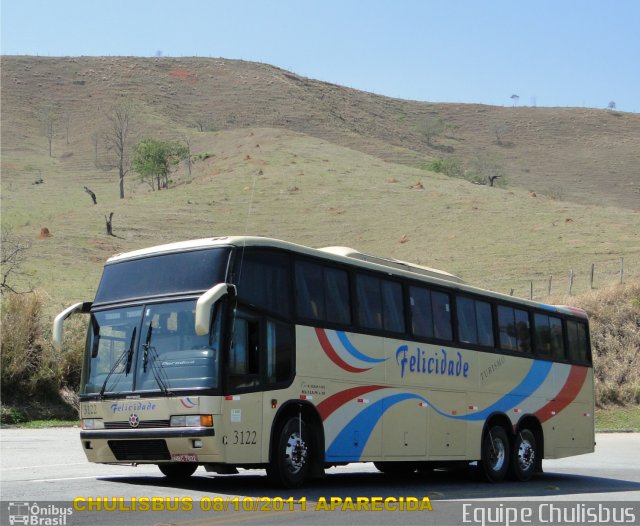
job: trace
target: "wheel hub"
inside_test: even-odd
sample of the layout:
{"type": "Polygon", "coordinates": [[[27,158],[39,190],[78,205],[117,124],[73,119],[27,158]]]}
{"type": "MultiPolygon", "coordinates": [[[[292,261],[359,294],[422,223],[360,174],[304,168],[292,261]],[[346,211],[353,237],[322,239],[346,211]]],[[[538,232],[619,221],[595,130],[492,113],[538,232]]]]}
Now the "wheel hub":
{"type": "Polygon", "coordinates": [[[492,446],[490,456],[491,465],[495,471],[500,471],[504,464],[506,456],[506,452],[504,443],[499,439],[495,438],[492,442],[492,446]]]}
{"type": "Polygon", "coordinates": [[[300,439],[300,435],[298,433],[294,433],[289,436],[285,450],[285,457],[287,466],[290,472],[295,473],[299,472],[304,466],[306,462],[308,449],[306,443],[300,439]]]}
{"type": "Polygon", "coordinates": [[[529,441],[523,440],[520,444],[518,448],[517,457],[520,467],[525,471],[529,469],[535,461],[535,453],[534,449],[529,441]]]}

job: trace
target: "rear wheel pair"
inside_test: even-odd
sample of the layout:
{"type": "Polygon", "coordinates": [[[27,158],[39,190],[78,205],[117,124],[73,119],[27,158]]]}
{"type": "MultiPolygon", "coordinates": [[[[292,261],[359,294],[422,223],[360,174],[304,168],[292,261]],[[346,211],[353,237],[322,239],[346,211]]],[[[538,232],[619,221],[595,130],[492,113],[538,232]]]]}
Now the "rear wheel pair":
{"type": "Polygon", "coordinates": [[[507,433],[502,426],[492,426],[483,437],[481,456],[481,465],[485,478],[491,482],[497,482],[503,480],[508,473],[511,478],[520,481],[526,481],[531,479],[535,471],[536,463],[538,459],[538,452],[535,435],[528,429],[519,430],[511,443],[507,433]]]}

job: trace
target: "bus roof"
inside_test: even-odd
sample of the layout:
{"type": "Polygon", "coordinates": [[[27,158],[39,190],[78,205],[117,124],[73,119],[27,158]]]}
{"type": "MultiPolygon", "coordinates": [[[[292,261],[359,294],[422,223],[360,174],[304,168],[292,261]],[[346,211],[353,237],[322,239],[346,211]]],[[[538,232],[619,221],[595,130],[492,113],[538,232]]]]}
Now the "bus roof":
{"type": "Polygon", "coordinates": [[[483,295],[565,314],[587,318],[587,312],[576,307],[548,305],[487,290],[465,284],[461,278],[447,272],[420,265],[398,260],[365,254],[350,248],[337,246],[320,248],[312,248],[290,242],[265,237],[251,236],[223,236],[198,239],[165,244],[114,255],[107,260],[106,264],[163,254],[226,246],[241,247],[256,246],[277,248],[363,268],[385,272],[390,275],[397,275],[430,282],[454,289],[483,295]]]}

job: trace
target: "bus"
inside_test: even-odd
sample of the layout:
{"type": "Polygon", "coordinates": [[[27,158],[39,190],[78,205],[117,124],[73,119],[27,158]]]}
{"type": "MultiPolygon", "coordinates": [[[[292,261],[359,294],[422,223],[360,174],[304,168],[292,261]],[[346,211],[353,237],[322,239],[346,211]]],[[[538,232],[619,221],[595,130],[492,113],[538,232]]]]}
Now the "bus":
{"type": "Polygon", "coordinates": [[[216,474],[238,473],[237,469],[266,469],[268,476],[283,487],[300,487],[307,479],[324,476],[327,467],[370,461],[383,473],[404,474],[452,464],[475,463],[487,481],[497,482],[507,477],[525,482],[542,469],[542,460],[594,452],[594,390],[588,319],[584,310],[527,301],[469,286],[452,274],[405,262],[368,255],[341,246],[316,249],[262,237],[237,236],[186,241],[115,255],[106,262],[94,301],[74,304],[55,317],[53,338],[57,348],[62,348],[64,320],[73,313],[87,313],[89,320],[80,389],[81,444],[89,462],[157,465],[165,477],[188,479],[200,465],[216,474]]]}

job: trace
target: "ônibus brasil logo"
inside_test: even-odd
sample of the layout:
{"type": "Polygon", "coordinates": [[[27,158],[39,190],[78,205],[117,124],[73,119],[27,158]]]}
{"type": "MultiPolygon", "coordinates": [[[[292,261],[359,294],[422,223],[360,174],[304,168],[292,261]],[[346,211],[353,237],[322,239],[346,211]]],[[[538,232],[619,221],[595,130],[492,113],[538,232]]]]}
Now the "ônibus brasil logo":
{"type": "Polygon", "coordinates": [[[21,502],[10,502],[8,505],[9,525],[59,526],[63,526],[67,524],[67,517],[73,515],[73,509],[70,507],[61,507],[54,504],[41,505],[37,503],[21,502]]]}

